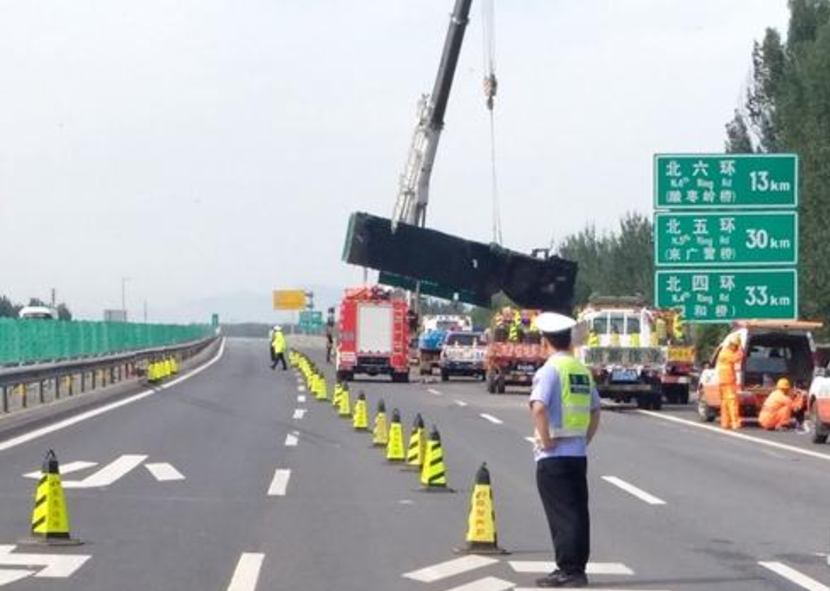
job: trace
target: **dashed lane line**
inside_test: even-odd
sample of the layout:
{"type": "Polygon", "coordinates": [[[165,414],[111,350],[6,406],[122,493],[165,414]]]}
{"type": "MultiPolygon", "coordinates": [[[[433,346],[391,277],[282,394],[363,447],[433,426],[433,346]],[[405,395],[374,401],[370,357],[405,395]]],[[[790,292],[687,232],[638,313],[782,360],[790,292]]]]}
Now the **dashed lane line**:
{"type": "Polygon", "coordinates": [[[307,399],[305,395],[298,395],[297,398],[297,402],[300,403],[305,403],[307,399]]]}
{"type": "Polygon", "coordinates": [[[303,419],[307,411],[307,409],[299,409],[299,408],[294,410],[293,419],[298,420],[303,419]]]}
{"type": "Polygon", "coordinates": [[[460,558],[454,559],[401,575],[409,579],[424,583],[430,583],[461,574],[487,566],[498,563],[497,559],[476,555],[471,555],[460,558]]]}
{"type": "Polygon", "coordinates": [[[265,555],[261,553],[243,553],[238,562],[227,591],[253,591],[256,589],[263,561],[265,555]]]}
{"type": "Polygon", "coordinates": [[[452,402],[460,407],[467,407],[468,405],[468,403],[462,400],[457,400],[457,399],[452,402]]]}
{"type": "Polygon", "coordinates": [[[443,393],[435,389],[429,388],[427,391],[432,394],[436,396],[442,396],[443,394],[443,393]]]}
{"type": "Polygon", "coordinates": [[[480,413],[480,417],[494,424],[503,424],[502,420],[489,414],[485,413],[480,413]]]}
{"type": "Polygon", "coordinates": [[[794,569],[780,562],[767,562],[763,561],[758,563],[762,567],[767,569],[808,591],[830,591],[829,587],[794,569]]]}
{"type": "Polygon", "coordinates": [[[225,346],[224,338],[215,357],[203,365],[172,381],[157,388],[147,390],[118,401],[94,409],[37,429],[10,439],[0,442],[0,451],[4,451],[57,431],[138,401],[153,395],[162,389],[166,389],[191,378],[206,370],[222,358],[225,346]]]}
{"type": "Polygon", "coordinates": [[[286,435],[285,444],[286,447],[297,447],[299,440],[298,435],[299,437],[299,432],[295,431],[286,435]]]}
{"type": "Polygon", "coordinates": [[[143,465],[153,476],[159,482],[170,481],[185,480],[185,476],[179,472],[176,468],[169,463],[147,463],[143,465]]]}
{"type": "Polygon", "coordinates": [[[475,581],[453,588],[448,591],[506,591],[514,588],[515,583],[494,577],[486,577],[475,581]]]}
{"type": "Polygon", "coordinates": [[[717,434],[774,448],[825,461],[830,461],[830,454],[822,453],[804,449],[794,446],[744,434],[739,432],[722,430],[718,427],[673,416],[652,411],[640,410],[636,410],[638,413],[659,419],[682,424],[689,427],[705,430],[717,434]]]}
{"type": "MultiPolygon", "coordinates": [[[[586,567],[586,574],[595,575],[632,576],[635,574],[633,570],[621,563],[607,563],[589,562],[586,567]]],[[[551,572],[557,568],[555,562],[543,561],[508,561],[512,569],[518,573],[530,573],[541,574],[551,572]]]]}
{"type": "Polygon", "coordinates": [[[630,494],[651,505],[664,505],[667,503],[659,498],[615,476],[602,476],[602,479],[630,494]]]}
{"type": "Polygon", "coordinates": [[[291,470],[287,469],[277,469],[274,476],[268,491],[268,496],[286,496],[287,488],[291,475],[291,470]]]}

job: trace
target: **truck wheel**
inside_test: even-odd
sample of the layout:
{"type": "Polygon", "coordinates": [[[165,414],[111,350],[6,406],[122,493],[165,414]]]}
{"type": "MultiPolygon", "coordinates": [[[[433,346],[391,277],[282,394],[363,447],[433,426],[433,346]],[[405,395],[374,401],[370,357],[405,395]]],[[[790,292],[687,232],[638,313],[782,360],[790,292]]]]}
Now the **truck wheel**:
{"type": "Polygon", "coordinates": [[[505,381],[505,377],[503,373],[499,372],[496,382],[496,390],[499,395],[505,393],[506,387],[505,381]]]}
{"type": "Polygon", "coordinates": [[[650,398],[644,395],[638,395],[636,398],[636,405],[638,409],[647,410],[651,407],[650,402],[651,402],[650,398]]]}
{"type": "Polygon", "coordinates": [[[441,380],[442,382],[446,382],[449,381],[449,374],[447,370],[443,370],[442,368],[441,373],[441,380]]]}
{"type": "Polygon", "coordinates": [[[486,387],[488,393],[492,394],[496,394],[495,372],[492,370],[488,370],[485,377],[486,387]]]}
{"type": "Polygon", "coordinates": [[[717,416],[715,409],[706,404],[705,399],[702,392],[700,391],[697,406],[697,411],[698,417],[701,422],[712,423],[717,416]]]}
{"type": "Polygon", "coordinates": [[[657,392],[651,396],[650,403],[650,408],[655,411],[661,411],[662,407],[663,400],[661,392],[657,392]]]}
{"type": "Polygon", "coordinates": [[[345,371],[336,371],[336,378],[338,382],[346,382],[354,380],[354,376],[353,372],[345,371]]]}
{"type": "Polygon", "coordinates": [[[688,383],[687,385],[682,385],[678,387],[678,392],[676,398],[676,403],[683,405],[688,405],[690,396],[688,383]]]}
{"type": "Polygon", "coordinates": [[[815,401],[813,401],[811,405],[810,416],[810,420],[813,424],[812,442],[816,444],[826,444],[828,437],[828,427],[822,423],[819,418],[815,401]]]}

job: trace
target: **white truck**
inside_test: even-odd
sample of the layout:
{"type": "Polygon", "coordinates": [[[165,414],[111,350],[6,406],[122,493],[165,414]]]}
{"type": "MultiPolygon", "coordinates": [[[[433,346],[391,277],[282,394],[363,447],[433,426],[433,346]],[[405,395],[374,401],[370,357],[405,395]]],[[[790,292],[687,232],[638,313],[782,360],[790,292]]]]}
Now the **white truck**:
{"type": "Polygon", "coordinates": [[[448,333],[445,339],[439,362],[442,381],[448,381],[451,376],[466,376],[484,379],[486,374],[485,361],[487,350],[486,342],[483,333],[468,331],[456,331],[448,333]]]}

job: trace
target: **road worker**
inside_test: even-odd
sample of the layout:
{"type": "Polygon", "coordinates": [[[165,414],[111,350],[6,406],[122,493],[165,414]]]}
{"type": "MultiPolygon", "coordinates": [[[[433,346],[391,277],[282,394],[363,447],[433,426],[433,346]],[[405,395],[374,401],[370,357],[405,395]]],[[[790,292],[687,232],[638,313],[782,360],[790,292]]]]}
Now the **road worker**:
{"type": "Polygon", "coordinates": [[[590,551],[587,469],[587,449],[598,429],[600,418],[600,400],[590,372],[571,352],[572,330],[576,322],[569,317],[553,313],[544,313],[538,317],[537,324],[543,336],[543,348],[550,357],[534,376],[530,402],[531,415],[535,436],[536,483],[548,523],[554,547],[556,570],[536,581],[537,587],[584,587],[588,584],[586,569],[590,551]]]}
{"type": "Polygon", "coordinates": [[[721,403],[721,428],[726,429],[737,429],[741,428],[740,407],[737,391],[736,365],[742,361],[744,354],[742,349],[740,336],[736,334],[731,337],[728,342],[721,350],[717,359],[717,371],[721,403]]]}
{"type": "Polygon", "coordinates": [[[285,358],[286,342],[281,326],[276,326],[272,337],[271,346],[274,354],[273,361],[271,366],[272,370],[276,368],[277,364],[281,362],[283,371],[287,371],[287,366],[285,358]]]}
{"type": "Polygon", "coordinates": [[[600,344],[600,340],[598,335],[592,328],[589,332],[588,340],[587,343],[589,347],[598,347],[600,344]]]}
{"type": "Polygon", "coordinates": [[[522,324],[522,319],[520,314],[514,311],[512,314],[512,320],[509,326],[508,339],[510,342],[517,343],[522,341],[524,333],[524,330],[522,324]]]}
{"type": "Polygon", "coordinates": [[[765,400],[759,415],[759,423],[766,430],[782,430],[791,428],[791,420],[795,415],[799,424],[803,419],[803,410],[804,402],[803,397],[797,394],[791,387],[789,380],[783,377],[777,381],[776,388],[765,400]]]}
{"type": "Polygon", "coordinates": [[[682,318],[682,314],[679,312],[674,314],[672,320],[672,337],[675,344],[681,343],[684,341],[685,337],[684,323],[682,318]]]}
{"type": "Polygon", "coordinates": [[[621,338],[618,330],[616,326],[613,326],[611,331],[610,340],[610,346],[617,348],[621,346],[621,338]]]}

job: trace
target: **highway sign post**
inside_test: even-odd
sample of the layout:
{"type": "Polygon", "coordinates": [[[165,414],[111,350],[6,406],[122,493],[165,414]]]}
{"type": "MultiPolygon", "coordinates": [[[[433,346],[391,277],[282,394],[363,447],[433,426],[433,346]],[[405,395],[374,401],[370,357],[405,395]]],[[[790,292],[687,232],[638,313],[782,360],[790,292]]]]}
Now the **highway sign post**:
{"type": "Polygon", "coordinates": [[[716,154],[683,155],[657,154],[654,161],[655,189],[654,203],[656,209],[747,208],[766,209],[787,209],[797,207],[798,159],[794,154],[716,154]]]}
{"type": "Polygon", "coordinates": [[[794,319],[797,315],[797,271],[793,269],[683,270],[658,270],[655,279],[657,306],[661,308],[683,308],[685,320],[693,322],[725,322],[735,318],[754,319],[794,319]]]}
{"type": "Polygon", "coordinates": [[[711,213],[707,212],[657,212],[654,217],[655,245],[655,263],[658,267],[667,266],[677,267],[686,266],[734,266],[793,265],[797,263],[798,243],[798,218],[796,212],[725,212],[711,213]]]}

